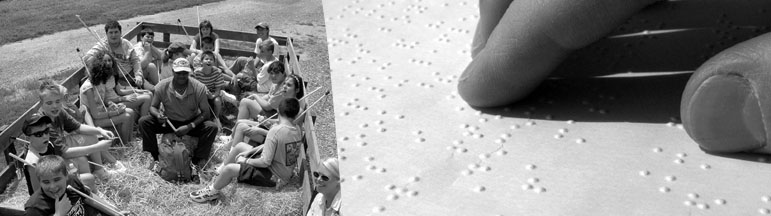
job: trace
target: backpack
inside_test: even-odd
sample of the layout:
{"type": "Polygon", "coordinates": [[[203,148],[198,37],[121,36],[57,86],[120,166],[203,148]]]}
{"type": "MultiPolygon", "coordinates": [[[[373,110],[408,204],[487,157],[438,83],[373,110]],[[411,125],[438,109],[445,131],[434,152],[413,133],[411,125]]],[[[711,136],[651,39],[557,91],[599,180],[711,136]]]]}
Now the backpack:
{"type": "Polygon", "coordinates": [[[159,144],[160,173],[159,174],[162,179],[172,182],[182,183],[191,181],[193,178],[191,157],[191,153],[190,149],[194,149],[197,144],[197,140],[195,137],[185,136],[179,137],[172,133],[162,135],[160,146],[159,144]]]}

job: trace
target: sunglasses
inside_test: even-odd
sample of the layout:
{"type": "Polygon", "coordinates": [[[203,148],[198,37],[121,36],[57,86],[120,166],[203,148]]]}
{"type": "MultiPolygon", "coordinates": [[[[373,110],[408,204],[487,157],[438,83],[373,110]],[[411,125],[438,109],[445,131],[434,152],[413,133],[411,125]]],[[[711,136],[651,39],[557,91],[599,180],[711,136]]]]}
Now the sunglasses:
{"type": "Polygon", "coordinates": [[[37,132],[31,134],[31,136],[37,137],[41,137],[45,135],[49,134],[50,130],[50,128],[46,128],[45,130],[37,132]]]}
{"type": "Polygon", "coordinates": [[[313,173],[313,177],[317,179],[320,177],[321,177],[320,180],[323,181],[329,181],[329,177],[319,173],[319,172],[314,171],[313,173]]]}

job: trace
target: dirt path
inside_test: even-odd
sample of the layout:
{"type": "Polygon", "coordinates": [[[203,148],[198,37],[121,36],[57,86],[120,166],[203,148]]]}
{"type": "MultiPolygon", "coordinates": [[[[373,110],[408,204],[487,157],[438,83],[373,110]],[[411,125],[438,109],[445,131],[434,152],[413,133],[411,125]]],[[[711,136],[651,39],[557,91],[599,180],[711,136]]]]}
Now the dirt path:
{"type": "MultiPolygon", "coordinates": [[[[326,45],[321,0],[284,1],[270,0],[259,1],[237,0],[227,0],[222,2],[211,3],[200,6],[200,12],[201,20],[207,19],[213,22],[215,28],[242,31],[252,31],[255,24],[261,21],[270,23],[272,30],[271,34],[296,37],[296,40],[317,39],[322,39],[326,45]]],[[[24,80],[36,79],[80,66],[76,49],[87,50],[96,42],[84,27],[0,46],[0,71],[0,88],[13,89],[24,80]]],[[[196,7],[137,17],[119,21],[124,27],[124,32],[134,27],[137,22],[143,21],[176,24],[178,18],[186,25],[193,26],[197,25],[196,7]]],[[[91,29],[103,35],[103,25],[91,26],[91,29]]],[[[172,37],[172,41],[186,39],[181,37],[172,37]]],[[[75,22],[77,17],[72,17],[75,22]]]]}

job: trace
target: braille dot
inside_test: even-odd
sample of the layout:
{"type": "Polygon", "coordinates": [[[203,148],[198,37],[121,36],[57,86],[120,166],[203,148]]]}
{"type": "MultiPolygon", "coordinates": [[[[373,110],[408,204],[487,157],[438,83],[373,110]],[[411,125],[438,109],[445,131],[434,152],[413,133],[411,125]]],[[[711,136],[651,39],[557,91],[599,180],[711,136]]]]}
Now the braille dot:
{"type": "Polygon", "coordinates": [[[364,128],[368,127],[368,124],[367,125],[366,123],[359,126],[362,128],[364,128]]]}
{"type": "Polygon", "coordinates": [[[459,145],[463,144],[463,141],[461,140],[454,140],[453,143],[453,145],[459,145]]]}
{"type": "Polygon", "coordinates": [[[468,130],[472,132],[475,132],[479,130],[481,128],[477,126],[472,126],[474,127],[469,127],[468,130]]]}
{"type": "Polygon", "coordinates": [[[538,183],[539,181],[539,179],[537,178],[529,178],[527,181],[528,183],[533,184],[538,183]]]}
{"type": "Polygon", "coordinates": [[[678,157],[683,158],[687,156],[687,154],[685,153],[679,153],[675,155],[678,157]]]}
{"type": "Polygon", "coordinates": [[[698,199],[699,197],[699,195],[695,193],[689,193],[687,196],[691,199],[698,199]]]}
{"type": "Polygon", "coordinates": [[[675,125],[676,124],[672,122],[668,122],[666,125],[669,127],[674,127],[675,125]]]}
{"type": "Polygon", "coordinates": [[[714,203],[718,205],[722,205],[726,204],[726,200],[722,199],[718,199],[714,200],[714,203]]]}
{"type": "Polygon", "coordinates": [[[674,163],[680,164],[684,163],[684,160],[680,159],[676,159],[675,161],[674,159],[674,163]]]}
{"type": "Polygon", "coordinates": [[[576,138],[576,143],[580,143],[579,144],[587,142],[586,141],[586,140],[582,138],[578,138],[577,140],[576,138]]]}
{"type": "Polygon", "coordinates": [[[536,123],[533,121],[529,121],[525,123],[527,124],[525,125],[530,126],[534,126],[536,123]]]}
{"type": "Polygon", "coordinates": [[[694,206],[696,203],[690,200],[686,200],[688,201],[684,201],[684,205],[689,206],[694,206]]]}
{"type": "Polygon", "coordinates": [[[353,179],[358,180],[360,180],[364,177],[361,175],[357,175],[353,177],[355,178],[353,179]]]}
{"type": "Polygon", "coordinates": [[[499,136],[503,139],[511,138],[513,136],[509,133],[505,133],[503,134],[502,134],[499,136]]]}
{"type": "Polygon", "coordinates": [[[446,149],[449,150],[454,150],[458,147],[454,146],[447,146],[446,149]]]}
{"type": "Polygon", "coordinates": [[[394,194],[389,194],[386,199],[389,200],[396,200],[398,199],[398,195],[394,194]]]}
{"type": "Polygon", "coordinates": [[[483,138],[485,136],[481,134],[474,134],[473,137],[479,139],[483,138]]]}
{"type": "Polygon", "coordinates": [[[665,180],[671,182],[676,181],[677,178],[674,176],[667,176],[666,175],[665,180]]]}
{"type": "Polygon", "coordinates": [[[407,192],[407,195],[413,197],[418,195],[418,191],[411,191],[407,192]]]}
{"type": "Polygon", "coordinates": [[[505,143],[505,140],[501,138],[497,139],[493,142],[500,144],[505,143]]]}
{"type": "Polygon", "coordinates": [[[396,187],[395,185],[391,184],[387,185],[383,188],[387,191],[390,191],[395,189],[396,187]]]}
{"type": "Polygon", "coordinates": [[[419,135],[423,133],[421,130],[415,130],[417,131],[413,131],[414,136],[415,135],[419,135]]]}
{"type": "Polygon", "coordinates": [[[529,184],[525,184],[520,187],[524,190],[529,190],[533,189],[533,186],[529,184]]]}
{"type": "Polygon", "coordinates": [[[709,205],[705,203],[698,203],[697,206],[699,209],[709,209],[709,205]]]}
{"type": "Polygon", "coordinates": [[[500,156],[508,154],[506,153],[508,152],[504,150],[500,150],[495,153],[500,156]]]}
{"type": "Polygon", "coordinates": [[[383,206],[377,206],[373,208],[373,212],[375,213],[379,213],[385,211],[385,207],[383,206]]]}
{"type": "Polygon", "coordinates": [[[558,132],[563,134],[568,132],[568,129],[566,128],[562,128],[558,130],[558,132]]]}
{"type": "Polygon", "coordinates": [[[575,123],[574,120],[569,120],[565,122],[568,124],[574,124],[575,123]]]}
{"type": "Polygon", "coordinates": [[[387,170],[385,168],[381,168],[377,171],[380,173],[385,173],[387,170]]]}
{"type": "Polygon", "coordinates": [[[483,118],[479,119],[480,124],[481,123],[484,123],[488,121],[486,118],[483,118]]]}
{"type": "Polygon", "coordinates": [[[412,177],[408,180],[411,182],[416,182],[420,181],[420,178],[416,176],[412,177]]]}
{"type": "Polygon", "coordinates": [[[524,167],[528,170],[533,170],[537,168],[536,165],[530,164],[529,164],[524,167]]]}
{"type": "Polygon", "coordinates": [[[555,139],[559,139],[563,138],[563,135],[561,134],[555,134],[554,137],[555,139]]]}
{"type": "Polygon", "coordinates": [[[478,186],[473,189],[477,192],[483,192],[487,189],[483,186],[478,186]]]}
{"type": "Polygon", "coordinates": [[[476,163],[471,163],[473,164],[470,164],[467,166],[469,170],[477,169],[481,166],[480,165],[476,163]]]}
{"type": "Polygon", "coordinates": [[[479,158],[485,160],[483,159],[488,159],[490,156],[490,154],[488,153],[485,153],[481,154],[478,156],[479,158]]]}
{"type": "Polygon", "coordinates": [[[662,148],[658,147],[657,147],[653,149],[653,152],[661,152],[664,150],[662,148]]]}
{"type": "Polygon", "coordinates": [[[378,131],[382,133],[385,132],[386,132],[386,128],[379,128],[378,131]]]}
{"type": "Polygon", "coordinates": [[[362,141],[363,142],[359,142],[358,145],[361,147],[363,147],[367,145],[367,143],[362,141]]]}
{"type": "Polygon", "coordinates": [[[463,170],[462,172],[461,170],[461,174],[467,176],[471,175],[472,173],[473,175],[473,171],[469,170],[463,170]]]}
{"type": "Polygon", "coordinates": [[[368,164],[367,169],[372,170],[378,169],[377,168],[377,167],[373,165],[369,165],[368,164]]]}
{"type": "Polygon", "coordinates": [[[542,193],[546,192],[546,189],[542,187],[538,187],[533,190],[537,193],[542,193]]]}
{"type": "Polygon", "coordinates": [[[771,201],[771,197],[767,196],[762,196],[761,199],[763,202],[769,202],[771,201]]]}
{"type": "Polygon", "coordinates": [[[463,153],[467,152],[467,149],[466,148],[459,148],[455,151],[459,153],[463,153]]]}
{"type": "Polygon", "coordinates": [[[520,127],[520,126],[516,124],[509,127],[512,129],[519,129],[520,127]]]}
{"type": "Polygon", "coordinates": [[[660,187],[659,190],[661,193],[667,193],[671,190],[667,187],[660,187]]]}
{"type": "Polygon", "coordinates": [[[770,210],[766,208],[761,208],[757,211],[762,214],[766,214],[766,215],[771,213],[771,210],[770,210]]]}
{"type": "Polygon", "coordinates": [[[649,171],[645,170],[641,171],[639,173],[640,176],[647,176],[651,173],[649,171]]]}

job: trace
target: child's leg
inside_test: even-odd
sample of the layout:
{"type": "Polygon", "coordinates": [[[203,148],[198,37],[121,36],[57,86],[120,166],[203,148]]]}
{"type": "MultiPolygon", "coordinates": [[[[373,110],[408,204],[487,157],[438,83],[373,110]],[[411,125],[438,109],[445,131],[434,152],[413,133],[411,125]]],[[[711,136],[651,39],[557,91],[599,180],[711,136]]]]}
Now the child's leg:
{"type": "Polygon", "coordinates": [[[230,143],[228,143],[226,147],[229,148],[231,147],[235,147],[235,144],[242,142],[243,142],[244,136],[244,131],[249,127],[247,124],[241,123],[236,123],[236,124],[230,143]]]}
{"type": "Polygon", "coordinates": [[[135,117],[137,118],[147,115],[149,114],[150,106],[151,106],[152,94],[141,94],[137,96],[137,101],[141,101],[141,107],[139,110],[139,115],[135,117]]]}
{"type": "Polygon", "coordinates": [[[144,68],[143,69],[143,76],[145,77],[146,81],[148,81],[151,83],[149,84],[156,85],[159,81],[159,77],[158,68],[154,63],[150,63],[144,68]]]}
{"type": "Polygon", "coordinates": [[[253,140],[259,143],[263,143],[268,131],[262,128],[255,126],[253,126],[248,128],[244,131],[244,135],[250,138],[250,140],[253,140]]]}
{"type": "Polygon", "coordinates": [[[254,100],[248,99],[244,98],[246,99],[242,99],[239,105],[239,110],[238,114],[237,119],[243,119],[256,118],[258,114],[262,112],[262,108],[258,102],[254,100]]]}
{"type": "Polygon", "coordinates": [[[229,184],[234,177],[237,177],[241,166],[240,164],[228,164],[222,168],[219,175],[215,177],[214,183],[213,184],[213,188],[216,190],[220,190],[229,184]]]}
{"type": "Polygon", "coordinates": [[[218,119],[221,116],[223,104],[222,98],[218,96],[214,100],[214,109],[215,115],[218,119]]]}
{"type": "Polygon", "coordinates": [[[95,183],[95,176],[90,173],[82,173],[78,175],[78,177],[84,185],[88,186],[90,189],[92,193],[96,193],[98,190],[95,183]]]}
{"type": "Polygon", "coordinates": [[[232,148],[231,149],[227,157],[223,162],[223,166],[228,165],[226,164],[234,163],[237,156],[239,154],[246,151],[250,150],[255,147],[243,142],[239,142],[237,145],[232,148]]]}

